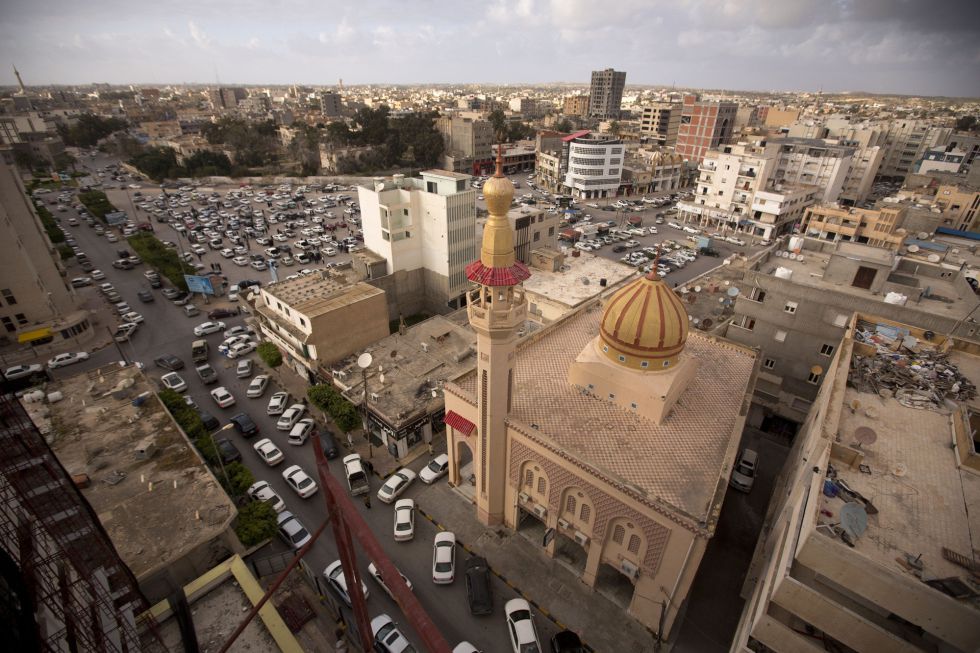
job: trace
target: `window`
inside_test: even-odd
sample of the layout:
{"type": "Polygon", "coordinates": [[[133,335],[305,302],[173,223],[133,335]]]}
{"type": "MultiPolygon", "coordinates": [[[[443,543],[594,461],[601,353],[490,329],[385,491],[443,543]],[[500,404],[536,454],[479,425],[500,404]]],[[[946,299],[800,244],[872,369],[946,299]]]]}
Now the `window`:
{"type": "Polygon", "coordinates": [[[807,382],[813,384],[819,384],[822,376],[821,374],[817,374],[813,372],[809,372],[807,379],[807,382]]]}
{"type": "Polygon", "coordinates": [[[580,508],[580,518],[583,523],[589,523],[591,514],[591,508],[588,504],[583,503],[580,508]]]}
{"type": "Polygon", "coordinates": [[[546,480],[543,476],[539,476],[537,482],[537,492],[540,494],[545,494],[546,490],[546,480]]]}
{"type": "Polygon", "coordinates": [[[525,473],[524,485],[527,487],[531,487],[533,485],[533,481],[534,475],[532,470],[528,469],[525,473]]]}
{"type": "Polygon", "coordinates": [[[618,524],[614,527],[612,538],[614,543],[618,544],[622,544],[625,536],[625,529],[622,525],[618,524]]]}
{"type": "Polygon", "coordinates": [[[798,302],[787,301],[784,307],[784,312],[791,314],[795,314],[797,310],[798,306],[798,302]]]}
{"type": "Polygon", "coordinates": [[[0,290],[0,294],[7,303],[9,305],[16,305],[17,302],[11,290],[7,289],[0,290]]]}
{"type": "Polygon", "coordinates": [[[848,320],[848,315],[838,314],[833,322],[834,326],[841,327],[846,327],[848,320]]]}
{"type": "Polygon", "coordinates": [[[784,342],[787,336],[787,332],[780,330],[775,331],[774,339],[778,342],[784,342]]]}
{"type": "Polygon", "coordinates": [[[835,350],[835,346],[827,344],[823,344],[820,351],[821,355],[827,356],[831,356],[835,350]]]}
{"type": "Polygon", "coordinates": [[[624,362],[626,361],[626,357],[624,355],[620,355],[619,354],[618,359],[620,362],[624,362]]]}
{"type": "Polygon", "coordinates": [[[609,400],[614,400],[615,398],[615,394],[613,393],[609,393],[608,396],[609,400]]]}
{"type": "Polygon", "coordinates": [[[765,302],[766,292],[760,288],[754,287],[750,292],[748,296],[748,300],[755,301],[760,303],[765,302]]]}
{"type": "Polygon", "coordinates": [[[648,368],[649,366],[649,361],[642,361],[641,364],[641,368],[648,368]]]}
{"type": "Polygon", "coordinates": [[[640,537],[635,534],[631,534],[629,539],[628,548],[629,553],[638,554],[640,546],[640,537]]]}
{"type": "Polygon", "coordinates": [[[4,326],[8,332],[13,332],[17,330],[12,320],[8,317],[3,317],[2,322],[4,326]]]}
{"type": "Polygon", "coordinates": [[[574,515],[576,511],[576,504],[577,504],[575,496],[568,496],[566,500],[566,512],[570,513],[574,515]]]}
{"type": "Polygon", "coordinates": [[[768,358],[763,362],[763,367],[770,370],[774,369],[776,361],[774,359],[768,358]]]}
{"type": "Polygon", "coordinates": [[[540,232],[535,232],[534,235],[533,240],[534,242],[538,242],[540,239],[540,232]]]}
{"type": "Polygon", "coordinates": [[[554,226],[550,226],[552,227],[549,227],[548,234],[550,236],[554,236],[555,230],[554,226]]]}
{"type": "Polygon", "coordinates": [[[22,326],[28,324],[28,320],[24,314],[20,313],[19,313],[14,316],[18,323],[18,324],[22,326]]]}

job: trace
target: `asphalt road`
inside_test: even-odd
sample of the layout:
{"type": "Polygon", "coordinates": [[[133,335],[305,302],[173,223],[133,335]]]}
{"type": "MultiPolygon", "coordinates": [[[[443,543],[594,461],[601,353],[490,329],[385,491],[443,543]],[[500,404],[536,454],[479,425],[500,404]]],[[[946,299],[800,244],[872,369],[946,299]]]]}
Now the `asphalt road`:
{"type": "MultiPolygon", "coordinates": [[[[145,265],[126,271],[111,268],[115,250],[123,243],[111,244],[82,221],[78,227],[67,227],[67,218],[76,214],[72,210],[56,214],[84,252],[134,310],[144,315],[145,322],[129,342],[119,344],[125,357],[146,364],[146,374],[156,380],[166,372],[155,367],[152,359],[168,352],[181,358],[187,366],[178,373],[189,383],[187,393],[196,403],[224,423],[240,411],[247,412],[259,427],[261,435],[247,442],[234,431],[226,432],[243,455],[243,461],[258,479],[266,480],[286,502],[287,506],[311,532],[316,529],[326,513],[321,494],[302,500],[288,488],[280,473],[291,464],[300,464],[309,474],[316,475],[311,443],[299,447],[286,444],[286,434],[275,429],[275,419],[265,415],[268,398],[278,389],[271,383],[263,398],[247,399],[244,392],[250,379],[237,379],[234,372],[235,362],[221,356],[216,350],[223,337],[220,332],[206,337],[212,347],[210,361],[219,374],[219,384],[204,386],[194,371],[190,358],[193,326],[207,320],[205,315],[187,319],[180,309],[154,289],[155,302],[141,303],[136,292],[149,287],[144,277],[145,265]],[[250,446],[262,437],[271,437],[285,453],[286,461],[274,468],[267,467],[250,446]],[[237,404],[227,409],[217,408],[208,391],[222,384],[236,397],[237,404]]],[[[369,510],[360,503],[355,504],[398,568],[412,581],[421,603],[452,646],[465,639],[486,653],[511,651],[502,609],[505,601],[518,596],[497,578],[492,576],[495,606],[493,616],[473,618],[468,611],[462,572],[467,553],[458,548],[456,582],[446,587],[431,583],[431,556],[436,527],[418,515],[415,539],[406,543],[395,543],[392,534],[393,509],[375,498],[381,481],[372,478],[373,507],[369,510]]],[[[366,573],[368,559],[358,560],[370,593],[368,604],[370,616],[387,613],[404,627],[408,638],[418,645],[419,638],[408,627],[397,606],[366,573]]],[[[121,360],[119,350],[113,345],[92,353],[88,361],[52,371],[56,379],[121,360]]],[[[321,570],[338,557],[328,528],[306,558],[314,569],[321,570]]],[[[556,630],[554,624],[538,613],[535,620],[543,647],[556,630]]],[[[414,498],[422,504],[427,487],[417,480],[402,497],[414,498]]],[[[257,554],[263,556],[287,549],[278,539],[257,554]]],[[[104,301],[94,285],[79,291],[93,301],[104,301]]],[[[330,463],[331,472],[345,485],[339,459],[330,463]]],[[[230,328],[243,323],[242,317],[221,320],[230,328]]],[[[83,274],[73,261],[68,268],[71,277],[83,274]]],[[[422,458],[410,466],[418,472],[428,461],[422,458]]],[[[350,610],[343,608],[350,620],[350,610]]]]}

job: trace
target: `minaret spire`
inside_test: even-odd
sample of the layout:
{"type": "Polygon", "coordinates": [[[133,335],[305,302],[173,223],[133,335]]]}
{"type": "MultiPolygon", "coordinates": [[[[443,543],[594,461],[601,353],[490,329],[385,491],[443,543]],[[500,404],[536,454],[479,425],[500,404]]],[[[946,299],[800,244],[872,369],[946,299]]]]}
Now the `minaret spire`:
{"type": "Polygon", "coordinates": [[[26,94],[26,89],[23,82],[20,74],[15,65],[13,65],[13,69],[19,86],[19,90],[21,94],[26,94]]]}

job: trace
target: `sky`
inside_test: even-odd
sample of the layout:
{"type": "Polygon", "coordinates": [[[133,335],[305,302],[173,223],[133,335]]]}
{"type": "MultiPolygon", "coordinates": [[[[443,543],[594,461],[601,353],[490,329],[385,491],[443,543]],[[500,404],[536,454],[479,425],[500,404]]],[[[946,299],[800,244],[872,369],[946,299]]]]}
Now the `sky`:
{"type": "Polygon", "coordinates": [[[980,97],[980,0],[484,0],[166,0],[42,0],[4,0],[0,10],[0,84],[15,84],[11,64],[18,68],[27,84],[143,83],[266,84],[382,84],[471,83],[528,84],[571,82],[587,84],[592,70],[610,67],[627,72],[627,84],[674,85],[678,87],[768,91],[847,91],[980,97]]]}

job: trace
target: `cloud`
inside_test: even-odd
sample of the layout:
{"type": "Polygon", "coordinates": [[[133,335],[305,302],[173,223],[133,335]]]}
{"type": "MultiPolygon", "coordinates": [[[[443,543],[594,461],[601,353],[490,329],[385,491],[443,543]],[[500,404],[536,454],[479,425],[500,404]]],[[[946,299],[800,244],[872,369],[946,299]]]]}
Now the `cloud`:
{"type": "Polygon", "coordinates": [[[211,40],[206,33],[202,30],[192,21],[188,21],[188,27],[190,35],[195,44],[204,49],[211,47],[211,40]]]}

